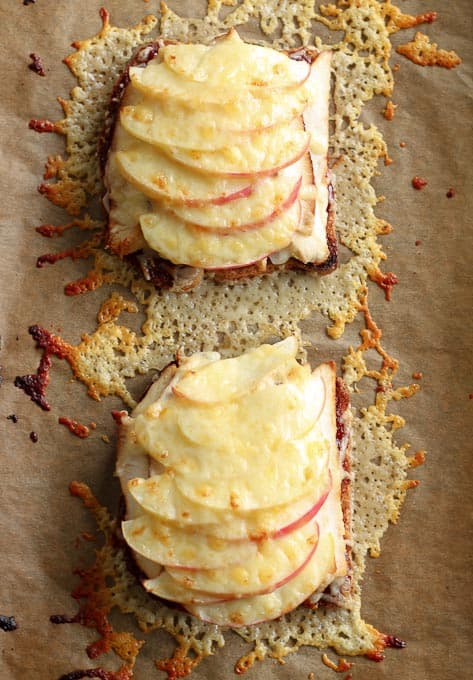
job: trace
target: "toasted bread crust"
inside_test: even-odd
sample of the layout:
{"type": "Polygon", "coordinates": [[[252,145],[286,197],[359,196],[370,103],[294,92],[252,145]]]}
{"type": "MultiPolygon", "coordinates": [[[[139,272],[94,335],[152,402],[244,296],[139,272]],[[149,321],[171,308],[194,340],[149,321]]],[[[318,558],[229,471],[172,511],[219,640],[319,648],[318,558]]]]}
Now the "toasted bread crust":
{"type": "MultiPolygon", "coordinates": [[[[329,255],[325,261],[305,263],[293,257],[281,264],[274,264],[269,257],[250,265],[221,269],[201,270],[183,265],[177,265],[162,258],[153,251],[138,251],[125,256],[116,248],[111,249],[110,242],[107,247],[132,265],[143,277],[157,288],[164,289],[171,289],[177,292],[186,292],[197,286],[201,281],[204,274],[219,282],[240,281],[279,271],[298,270],[317,275],[325,275],[331,273],[338,266],[338,246],[335,229],[335,197],[333,185],[329,183],[329,201],[327,212],[326,232],[329,255]]],[[[162,47],[177,42],[172,40],[160,39],[141,47],[128,63],[115,85],[109,102],[107,122],[98,143],[98,154],[101,171],[103,176],[123,95],[130,81],[129,69],[134,66],[145,65],[156,56],[162,47]]],[[[304,60],[312,64],[320,53],[315,48],[302,47],[286,52],[290,58],[296,60],[304,60]]]]}

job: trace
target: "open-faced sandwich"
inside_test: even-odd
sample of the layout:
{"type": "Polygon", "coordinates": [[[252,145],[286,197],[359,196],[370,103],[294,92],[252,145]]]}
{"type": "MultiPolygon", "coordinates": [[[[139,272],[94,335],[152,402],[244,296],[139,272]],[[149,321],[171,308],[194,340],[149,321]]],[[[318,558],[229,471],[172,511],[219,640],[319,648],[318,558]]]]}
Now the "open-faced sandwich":
{"type": "Polygon", "coordinates": [[[163,371],[130,416],[123,411],[119,428],[117,471],[126,503],[126,516],[122,524],[123,536],[139,568],[143,586],[153,595],[176,603],[203,620],[234,628],[276,618],[304,602],[315,607],[323,597],[340,604],[350,588],[350,489],[349,476],[350,410],[342,381],[336,378],[334,363],[324,363],[314,370],[295,361],[298,345],[294,336],[275,344],[261,346],[235,358],[223,359],[214,351],[183,357],[163,371]]]}
{"type": "Polygon", "coordinates": [[[104,203],[108,212],[108,246],[111,251],[134,262],[146,279],[158,286],[184,290],[197,286],[205,272],[224,280],[238,279],[284,268],[298,268],[321,274],[333,271],[338,258],[333,223],[333,196],[327,166],[331,52],[305,48],[286,53],[243,42],[234,29],[207,45],[158,41],[140,49],[117,82],[111,102],[109,122],[100,150],[106,190],[104,203]]]}

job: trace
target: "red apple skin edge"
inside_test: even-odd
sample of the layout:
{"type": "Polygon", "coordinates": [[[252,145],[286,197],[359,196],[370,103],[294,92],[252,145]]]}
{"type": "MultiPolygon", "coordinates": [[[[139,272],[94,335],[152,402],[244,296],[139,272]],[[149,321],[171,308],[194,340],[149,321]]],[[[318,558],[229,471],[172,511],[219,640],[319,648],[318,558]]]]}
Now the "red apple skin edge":
{"type": "Polygon", "coordinates": [[[221,195],[208,200],[190,199],[185,199],[181,204],[191,207],[203,207],[206,205],[222,205],[240,198],[244,198],[250,196],[253,192],[253,184],[250,184],[230,194],[221,195]]]}
{"type": "MultiPolygon", "coordinates": [[[[289,524],[270,533],[258,534],[241,539],[237,539],[234,543],[244,542],[248,540],[258,542],[269,539],[276,539],[281,538],[294,531],[301,528],[313,519],[314,519],[326,501],[332,488],[332,478],[330,474],[329,485],[325,491],[309,509],[309,510],[300,517],[294,520],[289,524]]],[[[201,570],[198,567],[190,567],[179,565],[167,565],[176,570],[192,572],[201,570]]]]}
{"type": "MultiPolygon", "coordinates": [[[[235,622],[227,625],[231,628],[236,628],[243,627],[249,625],[257,625],[265,622],[269,619],[262,619],[241,623],[235,624],[235,622]]],[[[279,613],[276,618],[278,619],[296,608],[292,604],[284,610],[279,613]]],[[[199,618],[203,621],[207,623],[214,624],[215,622],[210,618],[205,617],[205,615],[201,616],[199,614],[199,618]]],[[[334,558],[332,564],[328,572],[331,573],[335,573],[336,569],[336,563],[334,558]]],[[[196,616],[189,608],[184,605],[185,609],[192,615],[196,616]]],[[[316,584],[314,590],[317,590],[318,586],[316,584]]],[[[202,608],[206,605],[202,605],[202,608]]]]}
{"type": "Polygon", "coordinates": [[[272,213],[258,221],[251,223],[244,224],[234,227],[210,227],[189,222],[194,228],[200,231],[215,234],[226,235],[255,230],[264,226],[269,222],[275,219],[281,214],[290,208],[297,199],[299,194],[302,183],[302,177],[300,177],[295,184],[290,194],[272,213]]]}
{"type": "MultiPolygon", "coordinates": [[[[324,493],[308,511],[302,516],[284,527],[277,530],[268,537],[272,538],[280,538],[300,528],[309,522],[313,518],[315,517],[322,507],[327,499],[332,487],[332,479],[330,474],[330,481],[327,489],[324,493]]],[[[249,537],[254,541],[253,537],[249,537]]]]}
{"type": "MultiPolygon", "coordinates": [[[[230,263],[224,265],[214,266],[203,266],[198,264],[194,264],[193,266],[200,267],[208,271],[216,271],[230,269],[237,269],[252,265],[263,260],[271,255],[275,251],[271,251],[262,255],[258,258],[249,262],[236,264],[230,263]]],[[[302,211],[301,206],[299,201],[299,215],[297,223],[298,226],[300,222],[302,211]]],[[[221,237],[225,239],[226,234],[222,234],[221,237]]],[[[296,225],[294,232],[297,228],[296,225]]]]}

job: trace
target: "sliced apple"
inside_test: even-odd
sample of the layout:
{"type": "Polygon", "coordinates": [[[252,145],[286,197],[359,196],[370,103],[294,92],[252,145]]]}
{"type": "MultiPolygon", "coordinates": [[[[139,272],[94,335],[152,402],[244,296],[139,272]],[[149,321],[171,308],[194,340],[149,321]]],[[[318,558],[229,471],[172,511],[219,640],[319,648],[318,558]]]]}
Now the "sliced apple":
{"type": "Polygon", "coordinates": [[[189,45],[182,43],[165,46],[162,50],[162,57],[167,66],[180,75],[191,81],[196,81],[205,86],[216,87],[231,83],[233,88],[258,89],[268,87],[282,88],[286,89],[299,86],[306,79],[310,64],[304,60],[298,61],[291,59],[284,53],[242,41],[235,29],[231,29],[228,33],[220,37],[211,46],[199,45],[189,45]]]}
{"type": "Polygon", "coordinates": [[[252,143],[255,138],[259,144],[272,144],[279,134],[280,130],[290,128],[291,120],[265,127],[251,127],[232,131],[217,127],[217,123],[209,116],[194,116],[193,112],[181,107],[176,107],[175,111],[167,113],[166,108],[157,101],[151,101],[144,97],[135,104],[123,106],[120,111],[120,123],[127,132],[136,138],[157,146],[176,146],[183,149],[195,151],[211,151],[224,148],[228,145],[228,138],[231,133],[233,144],[244,145],[252,143]]]}
{"type": "Polygon", "coordinates": [[[277,175],[260,179],[254,186],[251,195],[217,206],[191,207],[173,205],[169,207],[170,211],[182,220],[194,226],[220,234],[228,234],[256,229],[273,220],[292,206],[297,200],[302,182],[302,178],[298,173],[294,178],[291,166],[277,175]]]}
{"type": "Polygon", "coordinates": [[[296,576],[299,571],[305,566],[316,550],[318,539],[318,525],[312,522],[302,528],[278,539],[268,539],[259,543],[257,554],[245,563],[207,570],[167,569],[170,576],[180,585],[191,590],[216,596],[235,598],[246,597],[271,592],[296,576]]]}
{"type": "Polygon", "coordinates": [[[246,562],[257,553],[257,544],[252,541],[231,542],[185,529],[166,524],[155,517],[143,515],[121,523],[124,539],[132,549],[147,559],[165,566],[207,569],[222,567],[226,565],[246,562]]]}
{"type": "Polygon", "coordinates": [[[271,175],[296,162],[309,150],[310,136],[303,127],[300,119],[296,118],[289,123],[255,132],[248,133],[242,144],[237,140],[227,135],[226,144],[220,148],[213,150],[186,149],[172,144],[167,144],[162,146],[163,151],[171,156],[174,160],[198,171],[230,177],[245,177],[259,175],[271,175]]]}
{"type": "MultiPolygon", "coordinates": [[[[286,122],[301,114],[311,100],[311,94],[309,89],[303,86],[293,90],[288,95],[279,93],[278,96],[255,97],[246,92],[234,89],[233,100],[227,102],[217,103],[206,101],[196,101],[188,98],[184,100],[167,96],[154,96],[155,85],[147,89],[142,83],[137,87],[133,86],[136,91],[145,97],[148,106],[155,107],[164,120],[165,127],[173,119],[180,120],[182,124],[191,123],[197,129],[207,129],[210,124],[214,130],[226,131],[226,134],[271,127],[286,122]]],[[[160,68],[167,68],[163,64],[160,68]]]]}
{"type": "Polygon", "coordinates": [[[114,153],[109,162],[115,163],[122,177],[134,186],[138,190],[151,199],[191,206],[213,205],[218,206],[242,197],[248,197],[252,192],[252,182],[248,179],[225,178],[197,172],[178,163],[157,148],[141,141],[135,140],[122,130],[121,138],[128,137],[127,143],[120,144],[121,151],[114,153]]]}
{"type": "Polygon", "coordinates": [[[298,350],[298,343],[293,335],[273,345],[265,344],[250,350],[240,357],[221,360],[184,375],[174,388],[174,394],[197,403],[214,403],[233,400],[254,389],[263,378],[290,360],[295,360],[298,350]]]}
{"type": "Polygon", "coordinates": [[[278,461],[277,456],[287,456],[288,462],[291,457],[300,463],[305,442],[311,442],[311,433],[320,415],[316,405],[324,402],[324,394],[319,391],[319,378],[310,376],[310,380],[299,388],[289,384],[267,386],[247,394],[237,400],[202,405],[176,398],[175,402],[166,406],[152,407],[152,411],[136,417],[134,424],[137,440],[147,453],[176,474],[208,477],[208,468],[215,478],[239,476],[245,473],[255,462],[265,466],[278,461]],[[314,395],[314,407],[303,398],[314,395]]]}
{"type": "Polygon", "coordinates": [[[127,498],[128,520],[123,523],[123,534],[147,578],[143,585],[155,595],[181,603],[190,613],[220,625],[240,626],[278,617],[338,579],[343,579],[347,572],[345,532],[341,500],[342,471],[336,441],[335,396],[335,365],[325,363],[313,372],[295,362],[296,340],[289,340],[263,348],[261,360],[264,365],[271,351],[291,350],[269,373],[262,370],[255,386],[249,380],[245,386],[222,391],[219,402],[202,403],[175,393],[181,383],[193,390],[196,375],[204,392],[219,384],[218,364],[231,379],[232,369],[213,352],[179,358],[179,365],[164,373],[130,417],[123,415],[120,428],[119,458],[117,469],[127,498]],[[161,421],[148,443],[162,454],[160,463],[150,458],[142,447],[140,428],[152,429],[161,421]],[[316,415],[303,437],[286,439],[301,413],[316,415]],[[179,419],[189,412],[200,414],[185,436],[179,419]],[[282,389],[290,385],[296,395],[303,394],[303,406],[291,401],[282,389]],[[249,415],[255,412],[258,416],[238,430],[235,422],[248,419],[240,404],[244,403],[249,415]],[[281,398],[280,423],[267,426],[266,421],[278,413],[277,400],[281,398]],[[206,428],[199,422],[206,419],[217,426],[206,428]],[[235,475],[244,460],[247,464],[242,474],[235,475]],[[223,415],[235,405],[239,406],[231,416],[223,415]],[[162,425],[170,426],[164,438],[162,425]],[[214,378],[204,381],[207,370],[214,378]],[[316,526],[320,536],[316,551],[316,526]],[[257,407],[254,396],[262,397],[257,407]],[[283,416],[283,404],[290,415],[283,416]]]}
{"type": "Polygon", "coordinates": [[[299,101],[307,96],[307,89],[305,85],[310,74],[310,69],[306,63],[295,68],[302,69],[294,83],[285,82],[279,86],[265,86],[257,85],[242,89],[236,90],[234,86],[227,83],[220,83],[214,86],[207,83],[203,88],[201,83],[190,79],[179,73],[163,61],[163,50],[161,49],[156,57],[145,66],[131,67],[129,71],[131,81],[135,89],[161,100],[173,100],[196,109],[213,105],[231,105],[236,112],[242,111],[253,103],[254,98],[260,98],[274,105],[284,99],[287,103],[289,108],[299,105],[299,101]]]}
{"type": "Polygon", "coordinates": [[[315,517],[326,501],[330,486],[319,496],[315,497],[316,490],[312,490],[298,500],[263,510],[240,512],[238,510],[226,511],[210,508],[194,503],[180,493],[171,475],[165,473],[147,478],[132,478],[128,484],[128,492],[139,507],[134,514],[140,514],[144,511],[169,522],[193,528],[196,532],[200,532],[230,541],[235,541],[244,539],[257,540],[282,536],[301,527],[315,517]]]}
{"type": "MultiPolygon", "coordinates": [[[[141,421],[137,428],[138,438],[145,448],[155,457],[156,452],[152,439],[155,435],[166,449],[171,449],[173,440],[169,436],[175,423],[186,440],[209,451],[213,450],[221,454],[226,450],[230,456],[254,456],[259,452],[260,456],[271,455],[273,448],[281,443],[298,440],[306,436],[315,425],[324,407],[326,395],[324,379],[319,371],[306,377],[305,371],[292,367],[293,382],[283,382],[274,385],[268,380],[258,389],[252,389],[224,403],[220,400],[213,404],[209,401],[187,403],[177,402],[172,412],[163,413],[160,420],[149,424],[147,433],[143,431],[141,421]]],[[[219,371],[211,371],[211,377],[217,375],[219,371]]]]}
{"type": "Polygon", "coordinates": [[[159,574],[143,581],[142,584],[147,591],[160,598],[173,602],[178,602],[182,604],[212,604],[219,603],[231,598],[229,597],[213,596],[209,594],[192,591],[187,588],[180,585],[170,576],[166,569],[159,574]]]}
{"type": "Polygon", "coordinates": [[[301,114],[312,99],[312,92],[304,84],[300,87],[285,91],[267,88],[262,92],[255,95],[248,91],[213,87],[215,88],[197,86],[197,90],[193,91],[197,83],[191,83],[171,72],[164,63],[150,64],[145,69],[139,69],[137,74],[132,76],[133,89],[149,98],[157,101],[168,116],[175,114],[178,108],[183,109],[184,113],[192,116],[198,128],[207,125],[209,117],[214,121],[217,128],[230,132],[269,127],[287,121],[301,114]],[[154,80],[146,79],[141,76],[148,75],[153,71],[154,80]]]}
{"type": "Polygon", "coordinates": [[[300,572],[286,583],[272,592],[251,597],[213,604],[185,604],[186,609],[192,614],[205,621],[223,626],[236,627],[255,624],[261,622],[274,619],[294,609],[312,594],[316,590],[323,587],[331,580],[336,572],[336,565],[334,553],[334,539],[331,533],[327,533],[320,536],[318,546],[311,558],[300,572]]]}
{"type": "Polygon", "coordinates": [[[298,445],[294,442],[287,442],[275,453],[273,462],[268,458],[256,461],[244,474],[219,479],[214,477],[205,478],[204,474],[186,475],[176,474],[176,484],[182,494],[194,502],[207,507],[220,508],[224,510],[239,509],[243,511],[267,508],[299,499],[313,489],[318,495],[322,494],[328,482],[327,457],[328,451],[326,445],[318,441],[298,445]]]}
{"type": "Polygon", "coordinates": [[[297,201],[293,206],[273,220],[256,229],[235,234],[222,235],[208,232],[185,223],[163,209],[141,216],[140,225],[145,239],[149,246],[163,257],[177,264],[184,264],[195,267],[208,269],[243,266],[254,262],[288,245],[300,220],[300,206],[297,201]]]}

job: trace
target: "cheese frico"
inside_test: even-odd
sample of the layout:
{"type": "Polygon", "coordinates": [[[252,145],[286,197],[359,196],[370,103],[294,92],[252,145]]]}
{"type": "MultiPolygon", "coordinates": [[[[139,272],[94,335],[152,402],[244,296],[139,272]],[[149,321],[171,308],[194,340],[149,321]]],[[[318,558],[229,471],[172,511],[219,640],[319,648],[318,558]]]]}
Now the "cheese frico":
{"type": "Polygon", "coordinates": [[[198,353],[165,370],[130,416],[123,414],[120,426],[117,469],[128,509],[121,530],[143,574],[143,586],[155,595],[181,604],[192,614],[214,623],[235,627],[278,617],[312,596],[313,602],[328,586],[348,575],[346,529],[342,507],[343,463],[337,443],[336,399],[336,378],[333,364],[323,364],[314,371],[296,361],[297,341],[292,337],[273,345],[264,345],[233,359],[222,359],[216,352],[198,353]]]}
{"type": "Polygon", "coordinates": [[[109,213],[109,248],[121,256],[149,250],[170,265],[224,271],[231,277],[234,270],[248,271],[257,264],[258,272],[292,263],[324,272],[334,268],[336,260],[335,243],[330,216],[330,196],[327,165],[330,74],[330,53],[307,50],[290,54],[243,42],[234,29],[210,45],[158,43],[152,58],[129,67],[120,92],[120,105],[110,142],[104,176],[107,193],[105,203],[109,213]]]}

